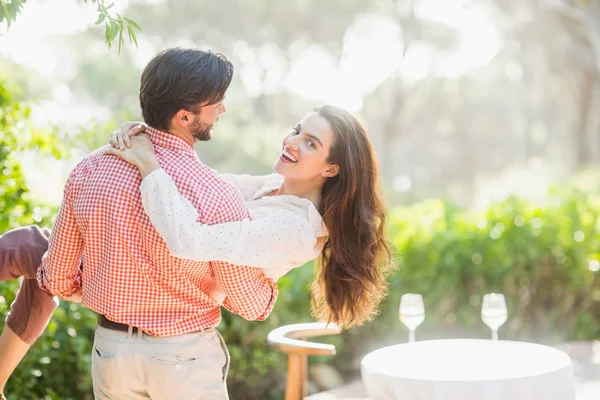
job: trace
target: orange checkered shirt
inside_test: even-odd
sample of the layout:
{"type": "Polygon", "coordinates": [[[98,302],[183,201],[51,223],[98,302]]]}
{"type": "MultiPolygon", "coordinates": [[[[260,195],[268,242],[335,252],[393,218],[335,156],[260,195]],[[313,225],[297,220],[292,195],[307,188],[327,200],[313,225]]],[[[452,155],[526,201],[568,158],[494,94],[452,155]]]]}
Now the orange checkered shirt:
{"type": "MultiPolygon", "coordinates": [[[[219,262],[198,262],[174,258],[144,212],[139,189],[141,178],[137,168],[116,157],[102,154],[105,148],[100,148],[80,162],[69,177],[64,192],[63,202],[50,238],[49,248],[38,271],[38,280],[42,288],[55,295],[67,297],[82,291],[83,299],[82,304],[114,321],[139,327],[144,331],[154,336],[169,336],[183,334],[218,325],[221,318],[220,304],[209,296],[218,283],[227,296],[222,306],[248,320],[263,320],[270,314],[278,294],[277,287],[271,279],[265,277],[260,269],[219,262]]],[[[159,164],[174,180],[180,192],[194,204],[199,212],[199,222],[211,224],[249,218],[249,214],[237,189],[200,161],[193,147],[178,137],[148,127],[146,131],[154,145],[159,164]]]]}

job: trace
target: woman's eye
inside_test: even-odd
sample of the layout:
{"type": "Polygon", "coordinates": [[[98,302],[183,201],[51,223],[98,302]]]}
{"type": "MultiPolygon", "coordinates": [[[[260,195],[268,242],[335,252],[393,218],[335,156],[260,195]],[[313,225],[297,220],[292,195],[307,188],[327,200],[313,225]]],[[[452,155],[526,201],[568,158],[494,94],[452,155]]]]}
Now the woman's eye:
{"type": "Polygon", "coordinates": [[[301,133],[297,130],[299,129],[293,128],[292,133],[294,135],[298,135],[301,133]]]}
{"type": "Polygon", "coordinates": [[[309,147],[313,148],[317,148],[316,147],[313,141],[312,140],[308,140],[307,143],[309,146],[309,147]]]}

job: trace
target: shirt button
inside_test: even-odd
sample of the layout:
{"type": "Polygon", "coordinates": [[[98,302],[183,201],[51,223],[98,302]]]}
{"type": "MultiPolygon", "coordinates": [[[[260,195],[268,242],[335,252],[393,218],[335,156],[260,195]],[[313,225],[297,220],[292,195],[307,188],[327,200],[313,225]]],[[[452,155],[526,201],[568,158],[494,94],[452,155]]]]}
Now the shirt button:
{"type": "Polygon", "coordinates": [[[180,370],[181,369],[181,365],[180,364],[176,364],[175,368],[176,370],[180,370]]]}

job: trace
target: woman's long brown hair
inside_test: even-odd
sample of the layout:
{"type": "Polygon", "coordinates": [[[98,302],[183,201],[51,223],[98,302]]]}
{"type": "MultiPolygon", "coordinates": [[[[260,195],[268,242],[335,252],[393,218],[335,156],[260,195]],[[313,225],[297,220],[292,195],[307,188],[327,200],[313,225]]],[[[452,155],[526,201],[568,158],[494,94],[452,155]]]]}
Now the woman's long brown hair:
{"type": "Polygon", "coordinates": [[[380,193],[375,155],[365,130],[358,120],[341,108],[327,105],[314,109],[316,113],[327,120],[335,134],[335,140],[328,159],[329,164],[338,164],[339,172],[336,176],[327,179],[323,186],[320,212],[329,231],[329,236],[317,265],[317,270],[312,286],[313,314],[322,321],[333,322],[345,328],[362,324],[371,319],[376,313],[380,302],[387,292],[387,274],[392,266],[390,248],[385,238],[386,212],[380,193]]]}

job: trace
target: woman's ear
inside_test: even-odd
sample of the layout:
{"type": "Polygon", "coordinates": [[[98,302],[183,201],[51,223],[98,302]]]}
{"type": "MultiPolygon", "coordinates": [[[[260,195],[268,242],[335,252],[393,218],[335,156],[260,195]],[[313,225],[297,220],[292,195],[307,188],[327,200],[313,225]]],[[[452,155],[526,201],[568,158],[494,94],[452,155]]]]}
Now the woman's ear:
{"type": "Polygon", "coordinates": [[[339,174],[339,166],[336,164],[332,164],[334,165],[330,165],[322,174],[325,178],[333,177],[339,174]]]}

